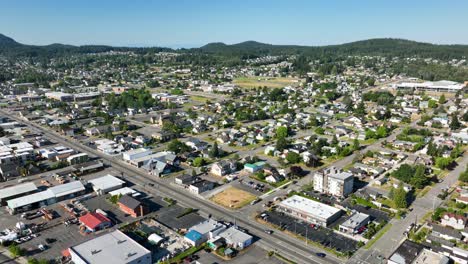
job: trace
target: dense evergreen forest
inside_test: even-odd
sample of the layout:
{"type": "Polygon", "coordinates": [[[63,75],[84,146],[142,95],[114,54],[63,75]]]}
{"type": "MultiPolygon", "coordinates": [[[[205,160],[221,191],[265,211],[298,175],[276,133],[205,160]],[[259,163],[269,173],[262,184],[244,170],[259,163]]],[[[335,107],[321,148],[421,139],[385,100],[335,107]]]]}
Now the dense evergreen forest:
{"type": "MultiPolygon", "coordinates": [[[[378,56],[390,58],[419,58],[420,60],[405,61],[401,60],[392,64],[390,71],[393,75],[402,73],[427,80],[436,80],[447,79],[457,81],[463,81],[468,80],[468,70],[466,66],[457,67],[444,63],[427,62],[421,59],[429,58],[447,62],[453,59],[466,59],[468,55],[468,45],[438,45],[399,39],[372,39],[338,45],[318,46],[273,45],[250,41],[229,45],[222,43],[211,43],[199,48],[173,50],[175,49],[156,47],[146,48],[115,47],[98,45],[76,46],[60,44],[53,44],[44,46],[24,45],[0,33],[0,55],[9,58],[26,58],[44,61],[51,59],[65,59],[71,55],[107,52],[111,51],[122,52],[132,52],[138,54],[154,54],[158,52],[174,52],[180,54],[174,58],[174,63],[197,66],[233,66],[244,65],[247,59],[253,59],[268,55],[287,57],[286,56],[297,55],[293,63],[295,69],[301,76],[311,70],[309,62],[314,61],[320,61],[320,67],[312,69],[323,74],[341,73],[344,69],[342,61],[350,62],[349,56],[378,56]]],[[[142,63],[150,60],[151,56],[139,56],[142,63]]],[[[6,73],[0,77],[7,79],[6,73]]]]}

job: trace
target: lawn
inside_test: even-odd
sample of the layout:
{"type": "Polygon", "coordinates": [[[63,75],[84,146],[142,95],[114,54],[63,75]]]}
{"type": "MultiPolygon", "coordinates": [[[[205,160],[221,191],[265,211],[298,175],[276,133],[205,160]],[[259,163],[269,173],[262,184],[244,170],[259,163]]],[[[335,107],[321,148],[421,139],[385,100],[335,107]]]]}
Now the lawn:
{"type": "Polygon", "coordinates": [[[242,88],[249,88],[263,87],[265,86],[269,88],[282,88],[290,85],[297,84],[300,80],[295,78],[279,77],[242,77],[234,79],[233,83],[242,88]]]}
{"type": "Polygon", "coordinates": [[[229,187],[229,188],[211,197],[211,200],[215,202],[216,203],[228,208],[238,209],[248,204],[257,198],[256,197],[256,196],[248,192],[238,189],[234,187],[229,187]]]}

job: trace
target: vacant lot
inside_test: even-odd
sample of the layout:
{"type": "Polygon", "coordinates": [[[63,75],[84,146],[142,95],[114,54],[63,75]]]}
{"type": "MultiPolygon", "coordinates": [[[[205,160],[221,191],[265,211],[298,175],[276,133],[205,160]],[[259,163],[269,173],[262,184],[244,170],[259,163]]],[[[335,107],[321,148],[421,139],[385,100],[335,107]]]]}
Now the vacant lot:
{"type": "Polygon", "coordinates": [[[279,77],[242,77],[234,80],[233,83],[243,88],[248,88],[263,87],[265,86],[269,88],[283,88],[283,87],[296,84],[300,82],[300,80],[295,78],[279,77]]]}
{"type": "Polygon", "coordinates": [[[229,188],[215,195],[210,199],[215,202],[217,202],[216,203],[229,208],[233,208],[235,209],[240,208],[246,205],[255,199],[257,197],[252,194],[248,192],[232,187],[229,188]]]}

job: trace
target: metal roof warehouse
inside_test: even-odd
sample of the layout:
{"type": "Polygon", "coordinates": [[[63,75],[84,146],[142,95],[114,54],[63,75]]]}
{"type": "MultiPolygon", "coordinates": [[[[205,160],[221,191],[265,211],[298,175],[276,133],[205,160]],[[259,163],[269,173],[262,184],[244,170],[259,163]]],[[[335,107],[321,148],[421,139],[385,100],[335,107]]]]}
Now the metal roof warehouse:
{"type": "Polygon", "coordinates": [[[0,192],[0,201],[2,204],[6,201],[20,196],[28,194],[37,190],[37,188],[35,184],[31,182],[27,182],[27,183],[20,184],[13,186],[1,189],[0,192]]]}
{"type": "Polygon", "coordinates": [[[61,200],[74,197],[77,194],[85,191],[84,185],[79,181],[74,181],[72,182],[52,187],[44,191],[36,193],[10,200],[7,202],[9,211],[12,215],[18,211],[24,211],[33,209],[33,207],[39,207],[49,205],[61,200]]]}

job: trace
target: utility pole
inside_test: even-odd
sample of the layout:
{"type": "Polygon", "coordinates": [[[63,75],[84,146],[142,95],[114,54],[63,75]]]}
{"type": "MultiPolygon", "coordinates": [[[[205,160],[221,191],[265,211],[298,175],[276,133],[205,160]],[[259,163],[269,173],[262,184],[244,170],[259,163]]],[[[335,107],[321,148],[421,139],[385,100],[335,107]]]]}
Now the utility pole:
{"type": "Polygon", "coordinates": [[[308,227],[306,224],[306,246],[308,243],[308,227]]]}

